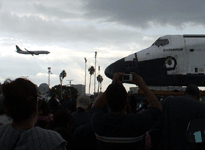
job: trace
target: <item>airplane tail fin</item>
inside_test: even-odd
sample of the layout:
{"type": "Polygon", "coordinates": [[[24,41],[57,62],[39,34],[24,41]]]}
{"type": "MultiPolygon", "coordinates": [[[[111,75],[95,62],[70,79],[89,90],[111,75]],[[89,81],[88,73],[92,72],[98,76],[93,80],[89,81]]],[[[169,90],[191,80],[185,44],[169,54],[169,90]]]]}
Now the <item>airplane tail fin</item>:
{"type": "Polygon", "coordinates": [[[22,51],[16,44],[16,48],[17,52],[18,52],[22,51]]]}

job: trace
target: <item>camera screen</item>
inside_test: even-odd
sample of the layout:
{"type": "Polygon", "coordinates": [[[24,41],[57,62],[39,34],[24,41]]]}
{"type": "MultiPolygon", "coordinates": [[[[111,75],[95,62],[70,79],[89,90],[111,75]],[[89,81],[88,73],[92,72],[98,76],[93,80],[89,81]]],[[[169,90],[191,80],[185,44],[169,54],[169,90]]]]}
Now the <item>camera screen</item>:
{"type": "Polygon", "coordinates": [[[129,80],[129,75],[124,75],[124,80],[129,80]]]}

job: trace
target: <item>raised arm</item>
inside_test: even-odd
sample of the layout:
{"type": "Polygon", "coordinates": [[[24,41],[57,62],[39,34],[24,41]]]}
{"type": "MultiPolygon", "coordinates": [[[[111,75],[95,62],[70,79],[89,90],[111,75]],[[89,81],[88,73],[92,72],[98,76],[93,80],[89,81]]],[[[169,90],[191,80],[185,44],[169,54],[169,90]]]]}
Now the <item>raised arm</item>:
{"type": "Polygon", "coordinates": [[[162,108],[158,100],[155,95],[151,92],[144,82],[142,78],[140,76],[133,72],[130,73],[133,75],[133,81],[129,82],[132,83],[139,86],[139,87],[143,92],[146,97],[147,100],[151,107],[158,107],[161,111],[162,109],[162,108]]]}

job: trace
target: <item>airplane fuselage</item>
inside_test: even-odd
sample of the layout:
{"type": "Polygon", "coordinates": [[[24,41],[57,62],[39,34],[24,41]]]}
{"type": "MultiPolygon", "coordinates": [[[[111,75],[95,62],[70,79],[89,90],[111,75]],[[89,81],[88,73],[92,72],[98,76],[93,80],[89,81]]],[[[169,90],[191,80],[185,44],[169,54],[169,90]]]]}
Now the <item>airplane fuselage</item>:
{"type": "Polygon", "coordinates": [[[185,86],[191,84],[195,84],[199,86],[205,85],[205,35],[168,35],[161,37],[148,48],[135,53],[121,59],[115,62],[106,68],[105,73],[107,77],[112,78],[113,74],[117,72],[122,72],[126,73],[135,72],[143,78],[147,85],[160,86],[185,86]]]}
{"type": "Polygon", "coordinates": [[[24,50],[26,51],[21,50],[16,44],[16,49],[17,51],[15,52],[22,54],[29,54],[33,56],[34,55],[44,54],[48,54],[51,52],[47,51],[30,51],[26,49],[24,50]]]}
{"type": "Polygon", "coordinates": [[[26,52],[28,51],[22,51],[17,53],[24,54],[32,54],[36,55],[43,54],[49,54],[51,52],[45,51],[32,51],[26,52]],[[32,53],[28,53],[30,52],[31,52],[32,53]]]}

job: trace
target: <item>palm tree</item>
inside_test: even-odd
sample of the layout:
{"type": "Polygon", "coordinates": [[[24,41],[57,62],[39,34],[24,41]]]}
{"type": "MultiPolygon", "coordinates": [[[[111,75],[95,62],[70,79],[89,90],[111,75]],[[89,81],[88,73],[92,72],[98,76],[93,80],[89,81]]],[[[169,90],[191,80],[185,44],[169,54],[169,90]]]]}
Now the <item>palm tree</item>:
{"type": "Polygon", "coordinates": [[[95,70],[95,69],[92,65],[88,70],[90,75],[90,79],[89,88],[89,92],[90,94],[91,81],[91,76],[94,74],[95,70]]]}
{"type": "Polygon", "coordinates": [[[59,76],[61,88],[61,100],[62,98],[62,86],[63,80],[66,76],[66,73],[64,69],[60,74],[59,76]]]}
{"type": "Polygon", "coordinates": [[[100,75],[97,76],[98,86],[98,94],[99,92],[99,87],[100,89],[100,93],[101,91],[102,85],[101,84],[103,80],[103,77],[100,75]]]}

